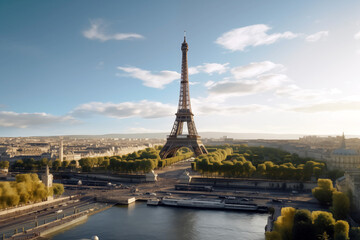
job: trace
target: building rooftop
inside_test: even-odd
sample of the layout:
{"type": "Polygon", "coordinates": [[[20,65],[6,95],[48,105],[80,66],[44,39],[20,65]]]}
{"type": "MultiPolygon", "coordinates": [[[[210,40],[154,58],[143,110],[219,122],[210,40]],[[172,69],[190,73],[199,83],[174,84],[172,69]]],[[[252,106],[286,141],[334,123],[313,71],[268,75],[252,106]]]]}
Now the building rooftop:
{"type": "Polygon", "coordinates": [[[333,155],[358,155],[358,152],[356,150],[350,149],[346,149],[340,148],[342,149],[337,149],[333,151],[333,155]]]}

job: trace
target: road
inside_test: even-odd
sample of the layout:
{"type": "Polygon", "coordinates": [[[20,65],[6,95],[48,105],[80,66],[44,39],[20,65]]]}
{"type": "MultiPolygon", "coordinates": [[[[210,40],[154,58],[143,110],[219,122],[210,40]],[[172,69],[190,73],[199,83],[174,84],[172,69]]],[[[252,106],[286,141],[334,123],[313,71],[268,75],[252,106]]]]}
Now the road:
{"type": "Polygon", "coordinates": [[[79,212],[87,211],[92,209],[94,210],[103,207],[103,204],[95,202],[92,199],[86,198],[81,201],[72,201],[51,207],[25,215],[17,217],[13,217],[6,219],[2,220],[0,224],[0,237],[9,237],[13,235],[16,231],[19,232],[33,228],[39,225],[53,221],[73,214],[79,212]]]}

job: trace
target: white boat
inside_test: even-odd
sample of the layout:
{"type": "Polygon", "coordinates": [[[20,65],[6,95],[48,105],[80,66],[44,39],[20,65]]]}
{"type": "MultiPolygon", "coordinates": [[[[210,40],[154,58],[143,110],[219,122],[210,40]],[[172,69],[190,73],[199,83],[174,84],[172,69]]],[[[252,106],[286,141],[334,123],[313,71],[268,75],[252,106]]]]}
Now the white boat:
{"type": "Polygon", "coordinates": [[[205,208],[216,208],[214,209],[223,208],[224,206],[224,204],[220,202],[215,201],[197,200],[181,200],[176,204],[179,206],[188,207],[205,208]]]}
{"type": "Polygon", "coordinates": [[[254,211],[258,209],[258,206],[256,205],[251,205],[235,204],[225,204],[225,209],[242,210],[252,210],[254,211]]]}
{"type": "Polygon", "coordinates": [[[160,201],[157,199],[148,199],[147,201],[147,205],[156,206],[158,206],[160,201]]]}
{"type": "Polygon", "coordinates": [[[217,209],[238,210],[255,211],[259,210],[259,207],[255,204],[228,204],[221,201],[211,200],[189,199],[164,199],[160,202],[164,205],[169,206],[185,207],[196,208],[217,209]]]}
{"type": "Polygon", "coordinates": [[[164,205],[173,206],[177,206],[177,204],[178,200],[176,199],[163,199],[162,202],[164,205]]]}

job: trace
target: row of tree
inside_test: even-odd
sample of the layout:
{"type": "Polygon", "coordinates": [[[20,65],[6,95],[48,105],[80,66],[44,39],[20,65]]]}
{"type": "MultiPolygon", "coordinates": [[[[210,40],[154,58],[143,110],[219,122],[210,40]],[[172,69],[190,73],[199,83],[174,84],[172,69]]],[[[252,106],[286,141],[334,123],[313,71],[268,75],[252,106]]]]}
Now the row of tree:
{"type": "Polygon", "coordinates": [[[191,157],[193,154],[189,149],[183,148],[178,151],[174,157],[161,160],[159,153],[162,147],[163,146],[157,146],[154,148],[148,148],[124,155],[120,156],[91,157],[82,158],[78,161],[66,161],[61,162],[60,160],[50,161],[45,158],[39,160],[35,160],[32,158],[18,160],[11,166],[15,170],[30,171],[39,170],[47,166],[48,166],[54,171],[69,169],[73,169],[81,167],[82,171],[87,172],[95,170],[109,170],[128,173],[141,172],[146,173],[156,168],[162,168],[191,157]]]}
{"type": "Polygon", "coordinates": [[[333,187],[333,182],[329,179],[318,179],[318,186],[313,189],[312,190],[313,196],[323,205],[331,205],[331,211],[333,212],[335,219],[346,219],[351,207],[350,199],[345,193],[339,192],[333,187]]]}
{"type": "Polygon", "coordinates": [[[63,184],[53,184],[53,187],[48,189],[39,179],[37,174],[17,174],[16,177],[16,181],[12,182],[0,182],[0,209],[19,205],[20,204],[24,204],[46,200],[47,196],[57,195],[57,196],[61,195],[64,191],[63,184]]]}
{"type": "Polygon", "coordinates": [[[203,155],[195,159],[192,165],[193,170],[199,171],[202,175],[213,176],[236,177],[250,177],[256,171],[256,167],[253,166],[251,162],[246,160],[242,155],[237,154],[231,155],[227,155],[224,149],[220,149],[215,152],[210,154],[220,157],[215,158],[213,157],[202,157],[203,155]]]}
{"type": "Polygon", "coordinates": [[[194,155],[192,152],[185,152],[180,155],[165,159],[159,160],[158,163],[158,167],[161,168],[168,166],[169,166],[175,163],[183,160],[188,159],[194,155]]]}
{"type": "Polygon", "coordinates": [[[289,162],[278,165],[270,161],[265,162],[257,165],[256,170],[257,176],[265,177],[271,179],[295,180],[310,180],[312,176],[318,178],[324,173],[326,169],[325,164],[313,161],[309,161],[304,164],[294,165],[293,163],[289,162]]]}
{"type": "Polygon", "coordinates": [[[266,232],[266,240],[302,240],[304,239],[309,240],[326,239],[345,240],[349,239],[349,229],[350,231],[350,236],[355,234],[351,233],[352,232],[356,233],[360,230],[356,228],[350,230],[348,222],[341,220],[335,220],[332,213],[323,211],[315,211],[311,212],[308,210],[301,209],[297,210],[291,207],[285,207],[281,209],[281,214],[274,223],[274,228],[272,232],[266,232]]]}
{"type": "MultiPolygon", "coordinates": [[[[242,154],[243,156],[255,166],[262,164],[268,161],[272,162],[276,165],[280,166],[286,163],[291,163],[295,166],[301,166],[301,164],[306,165],[307,162],[316,162],[311,158],[305,157],[299,157],[299,155],[295,153],[291,154],[289,152],[276,148],[265,147],[261,146],[255,147],[250,147],[244,144],[240,145],[232,145],[227,144],[223,145],[217,146],[212,146],[207,148],[209,152],[215,151],[218,149],[224,149],[230,147],[232,148],[234,153],[242,154]]],[[[325,168],[322,168],[323,171],[319,174],[323,177],[329,178],[334,180],[344,175],[344,171],[337,169],[329,170],[325,168]]],[[[301,170],[298,169],[298,175],[301,175],[301,170]]],[[[319,172],[315,172],[313,176],[317,176],[319,172]]],[[[321,163],[326,163],[319,161],[315,161],[321,163]]],[[[316,170],[319,171],[319,169],[316,170]]]]}
{"type": "Polygon", "coordinates": [[[242,154],[232,154],[232,148],[227,148],[225,149],[218,149],[206,155],[201,155],[195,159],[195,161],[192,165],[193,170],[199,171],[202,175],[213,176],[236,177],[250,177],[254,176],[264,178],[273,179],[296,180],[309,180],[313,175],[317,178],[323,174],[326,168],[324,163],[309,161],[304,164],[295,165],[290,162],[277,165],[270,161],[266,161],[255,166],[242,154]]]}
{"type": "Polygon", "coordinates": [[[84,158],[80,159],[79,163],[83,170],[84,171],[89,171],[94,168],[102,167],[113,171],[129,173],[134,173],[139,172],[146,173],[156,168],[162,168],[191,157],[193,153],[187,149],[180,149],[177,153],[177,155],[171,158],[163,159],[160,158],[159,153],[162,146],[154,148],[148,148],[125,155],[121,156],[106,157],[105,156],[103,160],[98,158],[84,158]]]}
{"type": "Polygon", "coordinates": [[[275,164],[279,165],[286,162],[290,162],[296,165],[300,164],[304,164],[309,161],[314,160],[310,158],[302,158],[295,154],[291,154],[288,152],[277,148],[263,147],[265,146],[251,147],[243,144],[241,145],[230,145],[233,149],[234,153],[243,154],[247,160],[251,161],[255,166],[266,161],[271,161],[275,164]]]}

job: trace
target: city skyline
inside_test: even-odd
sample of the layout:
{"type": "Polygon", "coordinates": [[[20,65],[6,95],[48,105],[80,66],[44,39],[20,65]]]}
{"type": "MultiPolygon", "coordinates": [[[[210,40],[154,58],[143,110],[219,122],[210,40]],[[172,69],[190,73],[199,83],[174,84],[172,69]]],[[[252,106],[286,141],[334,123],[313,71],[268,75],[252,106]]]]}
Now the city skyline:
{"type": "Polygon", "coordinates": [[[332,1],[289,3],[278,1],[267,2],[233,1],[222,2],[214,1],[156,1],[152,2],[110,1],[101,4],[95,1],[80,1],[65,3],[40,1],[36,3],[23,1],[1,1],[0,6],[0,64],[2,92],[0,96],[0,136],[61,135],[157,132],[168,132],[173,122],[178,100],[181,63],[180,45],[183,40],[183,30],[187,32],[190,91],[191,100],[199,132],[223,132],[321,134],[360,134],[359,120],[360,100],[358,96],[360,69],[360,18],[357,14],[360,9],[360,3],[353,1],[343,3],[332,1]]]}

